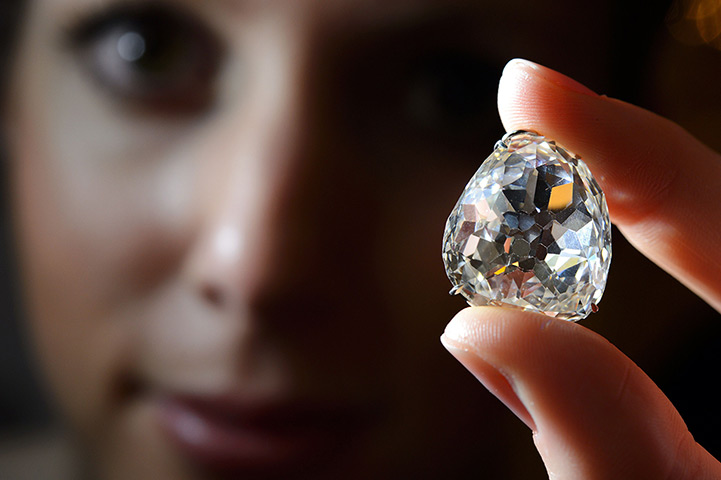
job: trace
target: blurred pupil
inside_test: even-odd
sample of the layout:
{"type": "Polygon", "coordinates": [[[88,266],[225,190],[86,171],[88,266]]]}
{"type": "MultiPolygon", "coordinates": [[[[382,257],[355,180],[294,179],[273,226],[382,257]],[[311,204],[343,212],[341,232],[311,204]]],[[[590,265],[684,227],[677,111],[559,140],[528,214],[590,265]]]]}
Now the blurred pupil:
{"type": "Polygon", "coordinates": [[[198,67],[189,63],[195,60],[195,51],[198,46],[192,43],[200,39],[184,35],[182,30],[174,28],[179,21],[171,16],[160,17],[155,11],[155,15],[144,15],[116,27],[120,34],[117,40],[117,52],[122,59],[131,63],[133,68],[140,73],[150,76],[157,76],[173,74],[179,75],[184,73],[183,68],[198,67]]]}
{"type": "Polygon", "coordinates": [[[134,62],[140,59],[145,55],[146,49],[146,45],[145,38],[137,32],[126,32],[119,38],[117,46],[118,50],[118,53],[122,59],[130,62],[134,62]]]}

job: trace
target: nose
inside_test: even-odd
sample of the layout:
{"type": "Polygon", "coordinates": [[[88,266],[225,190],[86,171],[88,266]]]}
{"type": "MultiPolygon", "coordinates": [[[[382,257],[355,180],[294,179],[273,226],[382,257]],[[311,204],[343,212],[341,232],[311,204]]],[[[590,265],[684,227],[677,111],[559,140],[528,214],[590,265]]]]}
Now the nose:
{"type": "Polygon", "coordinates": [[[315,318],[328,317],[342,294],[341,290],[359,282],[368,266],[357,268],[369,247],[360,239],[369,237],[371,204],[364,200],[362,175],[350,174],[352,163],[335,138],[331,120],[318,108],[322,79],[312,78],[314,58],[304,53],[313,47],[307,44],[303,49],[283,47],[274,59],[264,58],[266,79],[259,74],[244,97],[251,100],[226,113],[222,128],[217,128],[210,147],[214,172],[209,178],[198,235],[188,256],[186,275],[199,298],[206,304],[230,313],[251,309],[268,318],[283,319],[289,304],[315,318]]]}
{"type": "MultiPolygon", "coordinates": [[[[256,295],[261,285],[271,282],[274,272],[283,272],[279,256],[290,241],[299,242],[298,222],[293,219],[304,216],[297,206],[303,201],[302,186],[297,183],[298,173],[308,155],[303,144],[311,134],[304,126],[301,132],[298,107],[295,103],[298,93],[284,91],[286,102],[278,106],[278,111],[253,118],[228,118],[224,127],[213,139],[214,147],[208,149],[218,157],[210,160],[209,165],[214,171],[209,174],[198,232],[189,257],[187,274],[194,289],[203,301],[217,308],[234,309],[256,295]]],[[[240,116],[252,115],[241,109],[240,116]]]]}
{"type": "MultiPolygon", "coordinates": [[[[235,147],[214,176],[215,189],[207,189],[209,197],[195,243],[189,254],[189,268],[187,274],[194,289],[203,301],[217,308],[235,309],[259,295],[259,290],[288,276],[288,270],[297,270],[302,262],[308,273],[311,238],[315,233],[310,231],[311,216],[307,212],[315,210],[300,172],[306,165],[305,147],[295,139],[300,133],[286,130],[286,125],[254,125],[255,139],[245,134],[238,135],[239,146],[235,147]],[[264,129],[278,133],[264,133],[264,129]],[[279,149],[278,144],[286,146],[279,149]]],[[[287,111],[282,124],[293,114],[287,111]]]]}

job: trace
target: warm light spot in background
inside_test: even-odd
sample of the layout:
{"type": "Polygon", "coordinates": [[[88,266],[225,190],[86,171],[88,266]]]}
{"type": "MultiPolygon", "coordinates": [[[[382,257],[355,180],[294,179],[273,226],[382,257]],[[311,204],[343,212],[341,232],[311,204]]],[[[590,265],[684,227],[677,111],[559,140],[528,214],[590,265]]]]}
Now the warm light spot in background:
{"type": "Polygon", "coordinates": [[[667,17],[667,24],[670,31],[676,39],[683,43],[691,45],[698,45],[705,44],[721,50],[721,0],[676,0],[667,17]]]}

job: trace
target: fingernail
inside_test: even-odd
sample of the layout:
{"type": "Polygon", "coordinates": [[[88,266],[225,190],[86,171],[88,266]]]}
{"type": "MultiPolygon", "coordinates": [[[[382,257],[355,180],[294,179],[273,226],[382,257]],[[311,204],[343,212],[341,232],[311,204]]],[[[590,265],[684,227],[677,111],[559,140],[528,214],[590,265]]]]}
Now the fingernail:
{"type": "Polygon", "coordinates": [[[524,59],[517,58],[509,61],[505,67],[502,75],[506,75],[515,69],[522,70],[525,74],[539,77],[565,90],[590,96],[598,96],[598,94],[582,84],[573,79],[551,69],[524,59]]]}
{"type": "Polygon", "coordinates": [[[530,414],[521,401],[515,391],[512,381],[493,366],[480,357],[472,348],[455,339],[448,336],[446,331],[441,337],[441,342],[444,346],[462,365],[466,367],[485,388],[496,397],[533,431],[536,432],[536,426],[530,414]]]}

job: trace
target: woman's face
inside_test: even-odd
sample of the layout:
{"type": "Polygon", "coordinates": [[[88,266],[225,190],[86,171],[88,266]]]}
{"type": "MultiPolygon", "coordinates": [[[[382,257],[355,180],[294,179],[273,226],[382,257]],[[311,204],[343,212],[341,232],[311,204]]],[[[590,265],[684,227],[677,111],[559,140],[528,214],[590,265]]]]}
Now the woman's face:
{"type": "Polygon", "coordinates": [[[17,236],[35,344],[62,410],[85,441],[103,478],[186,479],[300,473],[325,478],[453,475],[472,465],[494,479],[501,464],[507,477],[520,452],[506,435],[523,431],[438,345],[437,337],[462,302],[450,297],[439,253],[444,221],[461,189],[502,132],[495,112],[495,89],[502,65],[512,56],[526,56],[572,72],[575,58],[595,58],[584,70],[598,88],[604,88],[606,16],[598,9],[582,22],[558,2],[542,7],[531,1],[511,13],[503,2],[412,0],[165,1],[38,0],[32,3],[11,89],[10,131],[17,236]]]}

